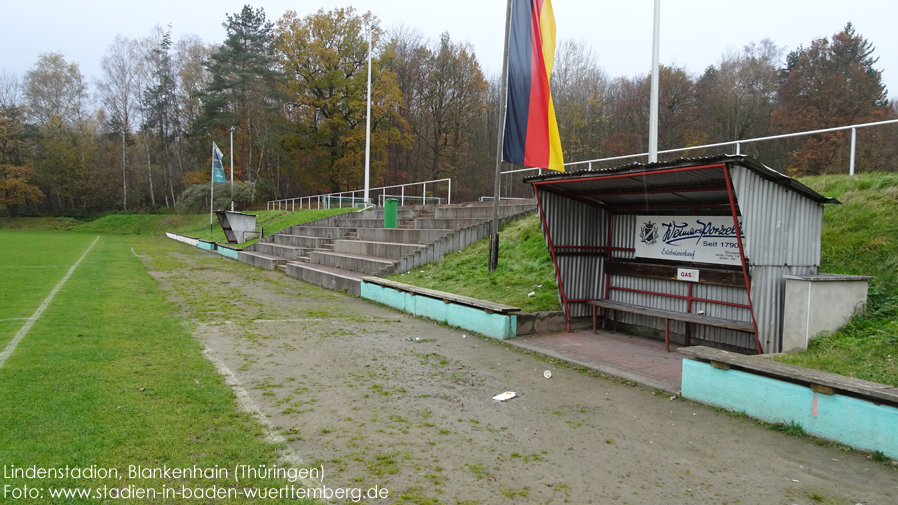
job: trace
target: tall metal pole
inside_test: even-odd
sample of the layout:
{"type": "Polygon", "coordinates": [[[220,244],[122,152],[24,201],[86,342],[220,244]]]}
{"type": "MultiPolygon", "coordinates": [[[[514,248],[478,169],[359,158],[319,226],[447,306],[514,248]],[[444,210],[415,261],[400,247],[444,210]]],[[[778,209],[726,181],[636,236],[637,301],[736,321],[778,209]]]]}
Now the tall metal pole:
{"type": "Polygon", "coordinates": [[[231,210],[233,213],[234,209],[234,168],[233,145],[233,135],[235,128],[233,125],[230,129],[230,177],[231,181],[230,188],[231,210]]]}
{"type": "Polygon", "coordinates": [[[649,152],[648,162],[653,163],[658,161],[657,157],[658,145],[658,112],[659,90],[659,50],[660,28],[660,0],[655,0],[654,5],[653,38],[652,63],[651,86],[650,111],[649,152]]]}
{"type": "Polygon", "coordinates": [[[213,163],[212,172],[212,176],[210,184],[210,234],[213,230],[213,221],[214,199],[214,193],[215,173],[214,169],[215,149],[215,144],[213,141],[212,153],[213,163]]]}
{"type": "Polygon", "coordinates": [[[500,120],[499,124],[495,171],[492,232],[489,251],[489,261],[488,270],[491,272],[495,270],[498,264],[499,232],[499,205],[501,186],[501,166],[504,138],[504,130],[507,110],[506,103],[510,23],[512,8],[512,0],[508,0],[507,5],[502,74],[500,84],[500,120]]]}
{"type": "Polygon", "coordinates": [[[365,160],[364,195],[364,205],[367,206],[369,197],[370,169],[370,146],[371,124],[371,65],[372,37],[373,25],[368,30],[368,62],[367,85],[367,101],[366,124],[366,137],[365,160]]]}

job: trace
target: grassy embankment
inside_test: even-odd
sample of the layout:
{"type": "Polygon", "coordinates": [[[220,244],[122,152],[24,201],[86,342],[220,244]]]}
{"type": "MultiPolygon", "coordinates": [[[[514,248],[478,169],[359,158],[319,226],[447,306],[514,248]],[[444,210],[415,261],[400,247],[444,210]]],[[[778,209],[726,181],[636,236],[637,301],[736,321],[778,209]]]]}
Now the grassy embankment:
{"type": "MultiPolygon", "coordinates": [[[[124,496],[129,486],[152,489],[158,494],[149,502],[182,503],[182,486],[192,489],[217,487],[226,490],[284,486],[284,480],[250,479],[236,488],[232,470],[236,464],[267,465],[277,462],[279,446],[266,442],[262,426],[237,408],[233,392],[202,353],[201,345],[181,319],[173,316],[173,310],[132,248],[142,251],[158,241],[155,237],[103,234],[0,369],[0,459],[7,468],[90,468],[115,469],[118,475],[105,478],[6,478],[7,490],[40,489],[36,503],[97,503],[124,496]],[[230,478],[170,478],[130,478],[129,465],[157,468],[229,468],[230,478]],[[51,490],[89,488],[90,498],[51,498],[51,490]],[[162,500],[165,492],[178,493],[162,500]]],[[[0,327],[0,348],[4,347],[60,280],[95,239],[96,235],[38,232],[0,231],[0,320],[15,319],[16,327],[0,327]]],[[[252,501],[244,498],[213,500],[217,503],[247,503],[252,501]]],[[[147,500],[129,499],[124,503],[143,503],[147,500]]]]}
{"type": "Polygon", "coordinates": [[[867,314],[857,316],[837,333],[819,337],[811,341],[807,352],[783,357],[777,360],[806,367],[891,385],[898,386],[898,174],[877,174],[822,176],[804,178],[800,181],[821,193],[839,199],[843,204],[827,206],[824,215],[821,272],[875,276],[870,287],[867,314]]]}

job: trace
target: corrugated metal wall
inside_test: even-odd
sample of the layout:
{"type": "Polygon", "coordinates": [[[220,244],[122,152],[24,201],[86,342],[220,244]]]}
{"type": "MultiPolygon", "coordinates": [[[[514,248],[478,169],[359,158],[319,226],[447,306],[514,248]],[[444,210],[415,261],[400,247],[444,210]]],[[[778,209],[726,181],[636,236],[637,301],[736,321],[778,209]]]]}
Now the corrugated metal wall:
{"type": "MultiPolygon", "coordinates": [[[[556,246],[603,246],[607,239],[607,213],[600,209],[541,189],[539,193],[552,242],[556,246]]],[[[583,255],[563,254],[564,249],[558,249],[556,258],[557,264],[565,294],[568,299],[597,299],[596,293],[604,292],[603,258],[597,255],[597,250],[582,250],[583,255]]],[[[569,304],[570,317],[591,316],[591,309],[581,303],[569,304]]]]}
{"type": "MultiPolygon", "coordinates": [[[[771,182],[745,167],[731,165],[731,177],[745,232],[745,251],[750,263],[751,299],[762,349],[765,353],[780,352],[785,288],[784,275],[816,275],[819,266],[823,206],[781,185],[771,182]]],[[[608,236],[608,214],[604,210],[540,189],[539,194],[546,217],[548,231],[555,246],[604,246],[608,236]]],[[[556,248],[556,259],[567,299],[598,299],[604,297],[604,254],[563,255],[556,248]]],[[[611,286],[684,296],[688,295],[688,284],[683,282],[624,276],[611,276],[611,286]]],[[[686,312],[686,300],[611,289],[609,299],[637,305],[686,312]]],[[[755,350],[754,336],[747,333],[695,325],[693,337],[755,350]]],[[[611,247],[634,249],[637,233],[636,215],[612,215],[611,247]]],[[[693,297],[746,305],[749,299],[744,288],[697,284],[693,288],[693,297]]],[[[750,309],[705,302],[694,302],[693,312],[704,309],[706,315],[751,322],[750,309]]],[[[624,312],[620,317],[621,322],[664,330],[664,320],[624,312]]],[[[591,309],[583,303],[571,303],[570,317],[591,316],[591,309]]],[[[632,251],[613,251],[612,258],[634,259],[632,251]]],[[[671,321],[671,332],[683,334],[686,323],[671,321]]]]}
{"type": "Polygon", "coordinates": [[[762,348],[765,353],[779,352],[781,348],[782,325],[785,289],[784,275],[812,275],[817,273],[820,262],[823,206],[784,187],[769,181],[741,166],[733,166],[730,171],[738,205],[743,217],[744,232],[746,236],[745,253],[749,260],[752,283],[751,298],[762,348]]]}

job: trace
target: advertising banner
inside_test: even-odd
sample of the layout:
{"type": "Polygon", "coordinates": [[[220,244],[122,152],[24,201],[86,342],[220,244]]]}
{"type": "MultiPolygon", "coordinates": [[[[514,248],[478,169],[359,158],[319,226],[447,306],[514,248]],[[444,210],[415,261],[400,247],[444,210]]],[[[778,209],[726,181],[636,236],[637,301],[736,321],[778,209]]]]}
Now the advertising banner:
{"type": "MultiPolygon", "coordinates": [[[[734,265],[741,265],[741,261],[735,228],[732,217],[724,216],[637,216],[635,256],[639,258],[661,259],[688,262],[734,265]]],[[[740,217],[739,222],[739,233],[745,246],[745,238],[740,217]]]]}

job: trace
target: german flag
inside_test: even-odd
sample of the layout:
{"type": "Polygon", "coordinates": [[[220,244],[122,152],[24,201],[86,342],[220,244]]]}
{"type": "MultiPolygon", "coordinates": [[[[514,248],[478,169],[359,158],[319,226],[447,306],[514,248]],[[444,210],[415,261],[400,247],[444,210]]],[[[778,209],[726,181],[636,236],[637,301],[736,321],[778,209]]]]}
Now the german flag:
{"type": "Polygon", "coordinates": [[[519,165],[564,171],[560,139],[550,90],[549,81],[554,61],[555,41],[555,22],[550,0],[513,0],[509,32],[508,53],[507,109],[503,147],[503,157],[505,161],[519,165]]]}

